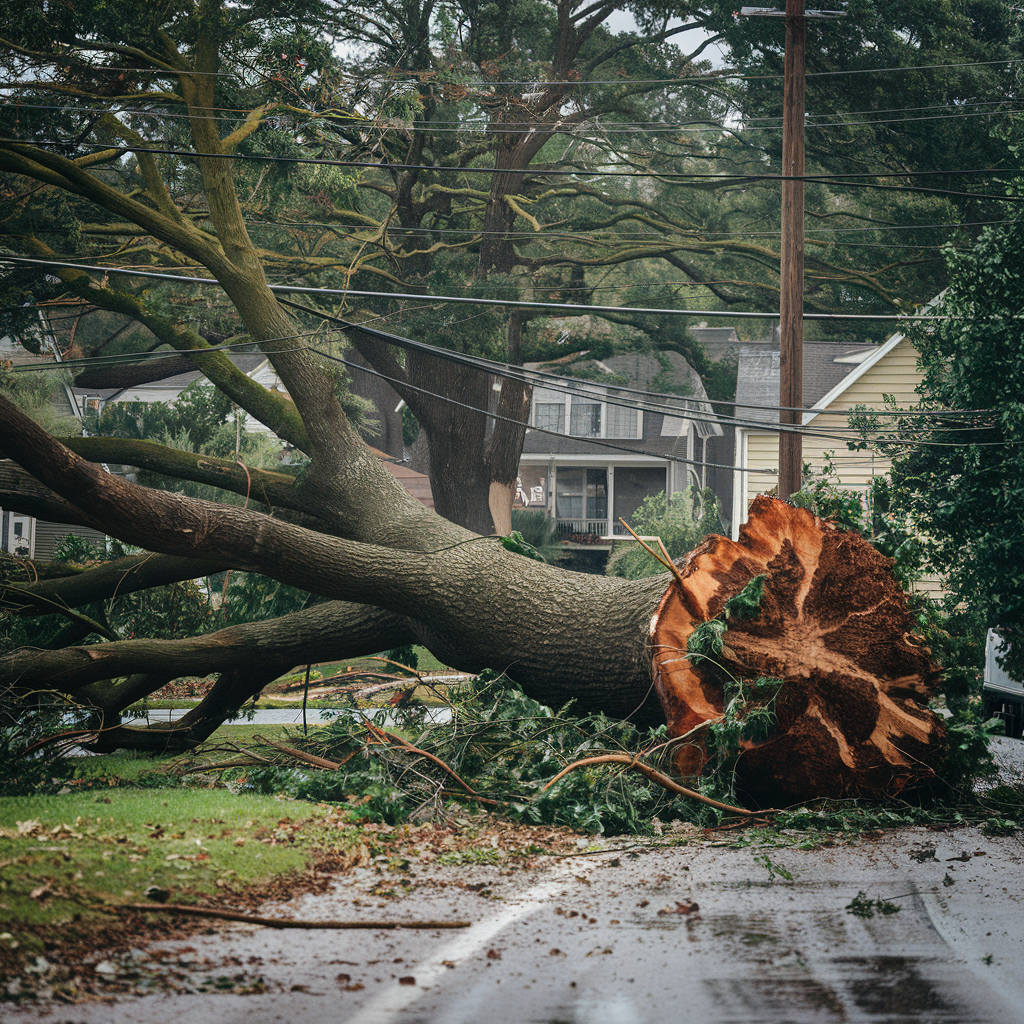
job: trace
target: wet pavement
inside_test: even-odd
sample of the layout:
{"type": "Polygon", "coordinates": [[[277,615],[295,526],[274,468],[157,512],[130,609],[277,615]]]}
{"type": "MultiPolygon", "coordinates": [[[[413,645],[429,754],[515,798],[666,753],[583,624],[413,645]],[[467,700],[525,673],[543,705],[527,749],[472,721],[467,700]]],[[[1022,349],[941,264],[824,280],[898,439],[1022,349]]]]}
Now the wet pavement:
{"type": "MultiPolygon", "coordinates": [[[[151,946],[134,961],[97,959],[82,971],[129,972],[136,978],[178,976],[177,990],[224,989],[200,994],[157,994],[110,1003],[45,1008],[4,1006],[0,1013],[5,1024],[279,1024],[646,1024],[657,1021],[714,1024],[1018,1024],[1024,1020],[1024,846],[1021,834],[990,836],[975,828],[904,828],[805,849],[748,845],[750,832],[705,834],[685,825],[646,843],[620,838],[570,857],[539,856],[528,868],[472,863],[454,866],[414,861],[403,870],[364,866],[338,877],[331,892],[264,907],[263,914],[309,920],[466,920],[472,926],[458,930],[280,930],[222,923],[215,933],[151,946]]],[[[995,744],[1004,779],[1018,782],[1024,770],[1024,742],[1001,740],[995,744]]]]}
{"type": "Polygon", "coordinates": [[[5,1016],[12,1021],[264,1024],[299,1021],[305,1024],[476,1024],[636,1024],[664,1020],[714,1024],[872,1022],[880,1024],[1016,1024],[1024,1019],[1024,846],[1016,836],[989,837],[972,828],[938,832],[915,828],[816,850],[731,848],[694,837],[687,846],[634,848],[560,859],[544,858],[530,871],[488,866],[437,867],[390,874],[361,868],[340,879],[333,893],[266,909],[266,913],[309,919],[413,920],[464,919],[474,924],[460,931],[280,931],[243,925],[159,947],[178,967],[202,963],[201,973],[235,975],[243,987],[262,977],[263,993],[147,996],[113,1005],[80,1005],[43,1013],[25,1008],[5,1016]]]}

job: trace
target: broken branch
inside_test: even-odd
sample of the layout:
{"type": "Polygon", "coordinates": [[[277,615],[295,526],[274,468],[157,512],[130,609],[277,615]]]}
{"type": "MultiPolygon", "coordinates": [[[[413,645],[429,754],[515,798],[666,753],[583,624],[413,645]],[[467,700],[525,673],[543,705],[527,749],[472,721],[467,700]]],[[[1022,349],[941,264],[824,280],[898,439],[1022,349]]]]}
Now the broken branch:
{"type": "Polygon", "coordinates": [[[260,736],[254,736],[255,741],[264,744],[314,766],[332,770],[339,770],[345,762],[335,762],[279,743],[260,736]]]}
{"type": "Polygon", "coordinates": [[[718,801],[680,785],[668,777],[633,757],[627,755],[609,754],[579,760],[570,764],[545,785],[544,792],[565,776],[577,768],[595,764],[620,764],[630,769],[639,771],[649,779],[667,790],[724,811],[747,816],[775,813],[774,809],[755,812],[718,801]]]}
{"type": "Polygon", "coordinates": [[[392,744],[397,746],[406,751],[423,757],[440,768],[452,778],[468,793],[479,800],[479,794],[474,790],[451,768],[436,756],[413,745],[397,735],[391,734],[367,722],[366,726],[371,735],[382,737],[392,744]]]}
{"type": "Polygon", "coordinates": [[[289,918],[272,918],[246,914],[241,912],[185,905],[132,903],[120,905],[119,909],[128,909],[149,912],[165,912],[236,921],[276,928],[321,929],[444,929],[470,927],[472,922],[462,921],[306,921],[289,918]]]}
{"type": "Polygon", "coordinates": [[[672,560],[660,537],[657,538],[662,554],[658,553],[641,539],[624,520],[621,516],[618,520],[623,526],[644,549],[671,572],[679,585],[683,587],[683,578],[679,569],[672,560]]]}

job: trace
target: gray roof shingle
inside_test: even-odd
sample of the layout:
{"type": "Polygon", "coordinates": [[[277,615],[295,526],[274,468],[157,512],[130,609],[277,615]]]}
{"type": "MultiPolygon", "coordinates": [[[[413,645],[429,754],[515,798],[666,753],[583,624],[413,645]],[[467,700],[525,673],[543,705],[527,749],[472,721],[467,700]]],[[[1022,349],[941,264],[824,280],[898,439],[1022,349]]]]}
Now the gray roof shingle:
{"type": "MultiPolygon", "coordinates": [[[[739,419],[767,423],[779,422],[780,358],[779,349],[740,348],[737,376],[736,414],[739,419]]],[[[825,343],[807,343],[803,350],[803,405],[809,409],[856,369],[858,364],[846,362],[836,363],[835,359],[871,351],[876,345],[841,345],[825,343]]]]}

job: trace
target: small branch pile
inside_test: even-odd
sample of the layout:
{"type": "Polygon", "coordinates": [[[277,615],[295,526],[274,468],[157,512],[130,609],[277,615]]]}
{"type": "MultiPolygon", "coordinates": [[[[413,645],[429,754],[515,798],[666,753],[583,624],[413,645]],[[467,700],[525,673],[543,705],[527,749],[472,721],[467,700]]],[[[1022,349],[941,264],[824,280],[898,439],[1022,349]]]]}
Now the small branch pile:
{"type": "Polygon", "coordinates": [[[246,746],[233,743],[203,747],[178,761],[180,773],[224,772],[228,783],[318,799],[344,800],[361,806],[371,818],[393,821],[409,818],[419,820],[443,813],[447,801],[456,800],[501,810],[504,815],[533,823],[559,824],[594,831],[644,831],[655,814],[667,814],[716,825],[724,815],[750,817],[750,812],[726,799],[732,792],[727,781],[705,780],[700,791],[682,786],[665,773],[678,740],[666,740],[663,728],[643,735],[630,724],[597,715],[574,717],[567,708],[558,714],[526,697],[492,674],[486,674],[448,703],[452,720],[435,724],[422,706],[396,707],[386,710],[341,712],[327,727],[285,743],[259,736],[246,746]]]}

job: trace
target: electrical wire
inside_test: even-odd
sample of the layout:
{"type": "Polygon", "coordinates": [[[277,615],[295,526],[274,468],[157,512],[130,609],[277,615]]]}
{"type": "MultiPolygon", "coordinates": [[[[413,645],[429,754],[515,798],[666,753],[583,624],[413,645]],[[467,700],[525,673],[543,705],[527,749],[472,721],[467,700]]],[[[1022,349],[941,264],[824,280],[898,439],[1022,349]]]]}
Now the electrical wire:
{"type": "MultiPolygon", "coordinates": [[[[871,172],[840,174],[788,175],[733,175],[647,170],[626,171],[549,169],[526,167],[512,172],[535,177],[573,177],[588,179],[607,177],[622,178],[652,178],[675,181],[703,181],[740,184],[757,184],[769,182],[802,181],[807,184],[824,184],[838,187],[942,195],[1001,202],[1024,202],[1024,195],[997,195],[909,185],[887,185],[859,180],[852,181],[844,179],[941,176],[952,177],[969,174],[986,174],[1013,175],[1015,171],[1003,169],[973,169],[958,171],[871,172]]],[[[506,168],[447,167],[423,164],[388,163],[332,159],[186,151],[176,149],[93,143],[81,143],[94,149],[184,157],[190,159],[221,159],[248,162],[305,164],[329,166],[373,168],[379,170],[427,170],[441,173],[504,174],[510,171],[506,168]]],[[[32,143],[9,139],[0,139],[0,145],[24,146],[31,148],[41,146],[68,146],[69,142],[57,140],[37,140],[32,143]]]]}
{"type": "MultiPolygon", "coordinates": [[[[678,76],[673,78],[582,80],[564,83],[542,81],[538,79],[453,82],[452,86],[471,87],[488,87],[518,85],[537,89],[555,85],[587,86],[594,85],[671,85],[712,82],[719,79],[733,79],[751,81],[784,80],[784,74],[756,74],[736,69],[719,69],[702,76],[678,76]]],[[[884,73],[904,73],[928,70],[961,69],[1015,64],[1024,62],[1024,58],[1006,58],[997,60],[883,67],[814,72],[806,72],[809,78],[830,77],[884,73]]],[[[148,67],[136,68],[117,66],[92,65],[83,60],[75,62],[61,55],[54,55],[38,61],[39,64],[60,63],[93,71],[122,74],[129,73],[174,77],[238,77],[239,71],[213,72],[148,67]]],[[[392,84],[404,84],[395,78],[400,74],[419,81],[431,79],[439,73],[439,69],[414,70],[393,68],[387,75],[351,75],[352,82],[374,82],[392,84]]],[[[269,81],[280,81],[281,71],[269,74],[250,68],[243,70],[269,81]]]]}
{"type": "MultiPolygon", "coordinates": [[[[830,235],[837,234],[935,229],[957,229],[1003,225],[1010,223],[1010,218],[983,221],[893,225],[874,225],[865,227],[805,229],[805,238],[824,231],[830,235]]],[[[390,232],[401,235],[414,234],[451,234],[455,235],[536,238],[538,233],[532,230],[510,231],[479,229],[459,229],[443,227],[406,227],[386,225],[390,232]]],[[[778,238],[780,231],[744,231],[714,232],[691,228],[677,227],[676,231],[700,233],[701,238],[778,238]]],[[[247,223],[267,226],[294,227],[319,227],[337,230],[341,225],[331,222],[309,221],[262,220],[258,218],[247,218],[247,223]]],[[[625,239],[644,238],[665,239],[667,231],[652,231],[621,232],[613,237],[625,239]]],[[[593,232],[583,233],[555,228],[542,233],[546,237],[561,237],[573,239],[591,234],[599,238],[607,237],[593,232]]],[[[337,234],[354,239],[365,240],[363,235],[338,230],[337,234]]],[[[367,226],[366,231],[377,230],[383,225],[378,225],[374,228],[367,226]]],[[[641,216],[642,211],[637,211],[633,216],[641,216]]]]}
{"type": "MultiPolygon", "coordinates": [[[[654,392],[653,397],[665,398],[670,405],[648,401],[626,401],[608,396],[607,391],[626,392],[650,398],[652,393],[617,385],[589,382],[590,386],[600,388],[603,403],[625,408],[664,414],[674,418],[686,418],[699,422],[716,423],[725,422],[731,425],[774,433],[791,433],[846,443],[847,437],[835,432],[843,429],[860,438],[864,433],[859,427],[831,428],[829,433],[801,424],[769,423],[714,414],[711,410],[711,400],[706,398],[687,399],[654,392]],[[690,401],[698,408],[690,407],[690,401]]],[[[428,352],[436,357],[478,369],[486,365],[490,373],[526,384],[577,396],[584,393],[588,383],[584,380],[575,386],[566,383],[566,378],[541,371],[531,371],[442,349],[373,328],[366,328],[326,313],[283,299],[284,304],[317,316],[324,320],[340,325],[345,330],[361,330],[400,347],[428,352]],[[543,377],[545,383],[538,385],[536,377],[543,377]]],[[[958,433],[974,430],[991,431],[993,426],[962,427],[942,428],[958,433]]],[[[904,443],[943,447],[946,442],[900,439],[904,443]]],[[[1003,445],[1010,442],[973,442],[977,444],[1003,445]]],[[[803,414],[815,412],[807,409],[792,409],[803,414]]],[[[929,428],[929,434],[937,431],[929,428]]]]}
{"type": "MultiPolygon", "coordinates": [[[[286,300],[280,300],[284,304],[341,326],[342,330],[361,330],[403,348],[419,350],[445,360],[472,367],[488,374],[514,380],[532,386],[578,396],[587,382],[567,383],[567,377],[551,372],[524,368],[463,353],[459,353],[369,327],[370,321],[354,324],[319,310],[286,300]]],[[[772,412],[785,411],[849,417],[850,412],[748,404],[699,398],[690,399],[601,381],[598,385],[602,392],[616,392],[639,397],[625,402],[609,396],[604,402],[625,408],[677,416],[680,411],[680,400],[688,417],[715,422],[723,421],[742,426],[771,427],[763,421],[723,415],[708,416],[690,407],[690,402],[702,406],[716,405],[772,412]],[[665,399],[664,403],[654,402],[658,398],[665,399]]],[[[59,363],[25,364],[12,367],[12,372],[50,371],[77,367],[92,368],[98,365],[129,365],[169,358],[169,350],[148,350],[144,352],[95,356],[63,360],[59,363]]],[[[925,417],[933,419],[987,416],[991,410],[890,410],[862,409],[857,414],[906,418],[925,417]]],[[[251,340],[189,350],[170,350],[176,355],[188,356],[241,349],[251,350],[255,344],[251,340]]],[[[282,341],[321,335],[324,329],[319,329],[264,339],[260,345],[276,344],[282,341]]],[[[302,345],[284,352],[313,351],[326,356],[321,350],[302,345]]],[[[932,428],[928,431],[973,429],[977,428],[932,428]]],[[[381,320],[398,314],[385,314],[372,319],[381,320]]],[[[830,428],[852,430],[859,433],[859,428],[830,428]]],[[[788,429],[801,430],[802,426],[797,425],[788,429]]]]}
{"type": "MultiPolygon", "coordinates": [[[[804,436],[841,442],[848,440],[833,433],[811,430],[804,426],[796,426],[741,420],[736,417],[702,415],[690,406],[690,401],[711,410],[709,402],[699,398],[688,400],[666,395],[658,396],[635,389],[612,385],[602,385],[601,390],[629,391],[647,397],[664,397],[675,404],[662,405],[648,401],[638,402],[624,400],[602,395],[602,401],[606,404],[701,422],[725,422],[738,427],[744,427],[767,433],[798,433],[804,436]],[[678,407],[681,400],[684,404],[683,408],[678,407]]],[[[540,427],[509,417],[501,416],[455,400],[446,395],[405,382],[315,348],[304,345],[286,351],[312,351],[323,357],[345,364],[353,369],[380,377],[390,382],[484,415],[546,434],[563,437],[574,436],[540,427]]],[[[361,325],[347,325],[381,337],[401,346],[424,349],[450,361],[466,363],[479,369],[481,364],[489,364],[498,375],[526,382],[522,369],[513,374],[508,364],[493,364],[489,361],[441,349],[361,325]]],[[[580,385],[574,386],[564,378],[538,371],[529,371],[531,375],[549,378],[544,384],[543,388],[575,396],[580,396],[580,385]]],[[[913,437],[894,437],[889,435],[879,443],[940,447],[963,447],[963,442],[944,442],[913,437]]],[[[654,454],[616,443],[606,438],[578,437],[580,441],[635,454],[654,454]]],[[[657,453],[655,457],[683,463],[740,471],[744,468],[701,462],[673,454],[657,453]]],[[[39,367],[31,365],[15,368],[21,370],[66,368],[76,363],[94,366],[98,359],[84,359],[39,367]]],[[[988,431],[995,427],[961,427],[951,428],[928,428],[929,437],[944,430],[960,435],[971,430],[988,431]]],[[[285,304],[310,312],[324,320],[346,325],[345,321],[285,300],[285,304]]],[[[265,340],[264,344],[306,336],[323,334],[320,330],[265,340]]],[[[977,446],[1004,445],[1010,442],[998,441],[994,442],[969,442],[977,446]]],[[[865,438],[864,430],[850,427],[856,437],[865,438]]],[[[753,472],[770,473],[776,472],[768,469],[753,472]]],[[[147,356],[160,356],[162,353],[146,353],[147,356]]],[[[122,357],[112,357],[122,362],[127,361],[122,357]]],[[[222,349],[238,346],[218,346],[222,349]]],[[[199,352],[213,351],[212,347],[199,352]]],[[[528,381],[533,387],[536,381],[528,381]]]]}
{"type": "MultiPolygon", "coordinates": [[[[534,131],[547,132],[563,136],[589,133],[604,136],[623,134],[702,134],[716,132],[740,133],[781,130],[783,125],[749,123],[781,119],[777,117],[741,118],[742,124],[719,123],[716,119],[699,117],[683,122],[613,122],[606,124],[589,119],[578,122],[527,121],[494,123],[479,121],[409,121],[408,128],[444,134],[516,135],[534,131]]],[[[805,129],[904,123],[933,120],[1022,113],[1020,109],[1003,108],[995,110],[968,111],[964,107],[1007,102],[1001,99],[974,103],[845,112],[839,111],[806,115],[805,129]],[[899,118],[872,118],[866,116],[874,113],[903,112],[953,108],[951,113],[899,118]],[[855,116],[864,116],[863,120],[845,120],[855,116]],[[834,121],[823,121],[818,118],[840,118],[834,121]]],[[[237,123],[252,111],[239,110],[236,116],[129,109],[112,110],[108,107],[92,107],[70,104],[35,104],[15,100],[10,103],[12,110],[60,110],[92,115],[108,113],[159,120],[207,121],[237,123]]],[[[353,115],[352,120],[383,135],[389,132],[407,132],[406,124],[373,123],[368,117],[353,115]]],[[[275,113],[272,107],[262,116],[263,123],[269,123],[295,112],[275,113]]],[[[312,120],[323,120],[330,112],[306,111],[312,120]]],[[[0,85],[0,90],[21,88],[15,85],[0,85]]]]}
{"type": "MultiPolygon", "coordinates": [[[[228,116],[182,113],[125,107],[112,112],[109,107],[91,107],[73,104],[38,104],[15,100],[12,104],[16,109],[69,110],[85,113],[116,113],[155,118],[226,121],[234,124],[248,116],[257,108],[198,105],[190,109],[197,111],[218,111],[228,116]]],[[[968,108],[1006,103],[1006,96],[996,99],[932,104],[923,106],[818,112],[806,112],[806,117],[843,117],[942,110],[962,111],[968,108]]],[[[688,121],[670,122],[663,118],[645,121],[616,120],[606,124],[597,118],[610,115],[599,114],[587,120],[573,123],[578,126],[588,124],[607,129],[649,130],[653,128],[684,127],[703,120],[693,114],[688,121]]],[[[350,119],[365,123],[369,117],[338,108],[302,108],[286,105],[281,107],[270,106],[264,115],[269,118],[304,114],[317,119],[350,119]]],[[[485,125],[491,123],[478,115],[476,121],[473,114],[461,119],[412,118],[402,123],[418,129],[485,125]]],[[[0,91],[46,90],[49,83],[29,82],[0,83],[0,91]]],[[[550,127],[550,121],[499,122],[514,125],[523,130],[550,127]]],[[[744,122],[782,121],[782,115],[744,116],[744,122]]],[[[163,94],[154,101],[161,103],[186,103],[184,97],[163,94]]],[[[385,122],[371,122],[375,127],[390,128],[385,122]]],[[[125,98],[111,100],[114,106],[125,98]]]]}
{"type": "MultiPolygon", "coordinates": [[[[581,308],[580,304],[483,298],[468,296],[443,296],[434,294],[385,292],[362,290],[317,288],[293,285],[271,284],[268,289],[279,294],[302,294],[369,297],[380,298],[519,308],[572,310],[578,313],[581,308]]],[[[68,268],[171,281],[178,283],[221,287],[217,279],[167,274],[133,268],[115,267],[29,258],[0,254],[0,262],[68,268]]],[[[759,312],[704,310],[588,305],[587,312],[630,313],[652,315],[692,316],[743,319],[780,319],[777,312],[759,312]]],[[[804,320],[887,321],[934,321],[960,319],[942,315],[899,314],[852,314],[804,313],[804,320]]]]}

